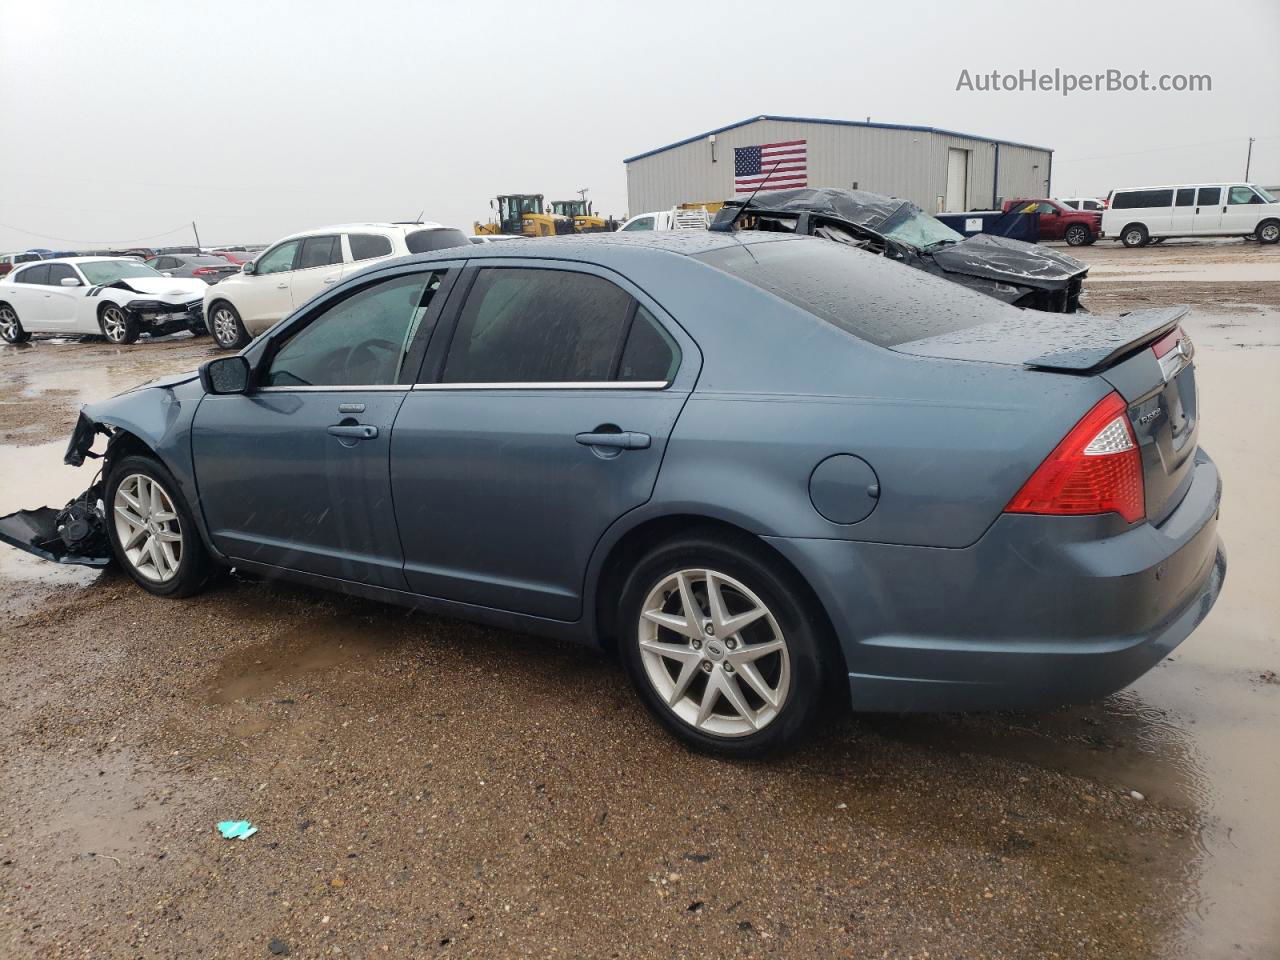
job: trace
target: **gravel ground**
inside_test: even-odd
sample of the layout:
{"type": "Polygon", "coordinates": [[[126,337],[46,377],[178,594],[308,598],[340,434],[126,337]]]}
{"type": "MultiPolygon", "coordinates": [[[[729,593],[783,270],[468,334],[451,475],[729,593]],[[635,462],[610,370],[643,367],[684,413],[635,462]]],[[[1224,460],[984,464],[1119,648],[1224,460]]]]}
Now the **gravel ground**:
{"type": "MultiPolygon", "coordinates": [[[[165,603],[145,595],[120,574],[71,571],[11,557],[0,568],[0,949],[2,957],[536,956],[601,957],[1275,957],[1280,939],[1273,914],[1237,920],[1230,904],[1276,903],[1273,757],[1240,757],[1230,743],[1269,744],[1280,688],[1264,677],[1280,633],[1264,558],[1243,531],[1233,540],[1230,588],[1201,633],[1240,644],[1196,658],[1198,635],[1138,686],[1100,704],[1040,715],[829,718],[817,740],[796,755],[764,764],[725,763],[684,752],[647,719],[617,664],[577,648],[289,586],[226,579],[201,597],[165,603]],[[244,817],[260,829],[245,841],[220,840],[213,824],[244,817]]],[[[88,481],[55,465],[78,403],[196,363],[210,353],[208,340],[177,339],[130,348],[41,342],[26,350],[0,349],[0,411],[7,411],[0,448],[0,513],[59,483],[88,481]]],[[[1206,359],[1273,362],[1280,329],[1273,284],[1226,318],[1212,313],[1194,331],[1206,359]],[[1268,346],[1240,352],[1238,334],[1256,324],[1268,346]]],[[[1146,306],[1114,281],[1090,287],[1091,308],[1146,306]]],[[[1212,311],[1233,296],[1228,284],[1208,295],[1180,284],[1212,311]]],[[[1247,486],[1229,511],[1248,516],[1247,486]]]]}

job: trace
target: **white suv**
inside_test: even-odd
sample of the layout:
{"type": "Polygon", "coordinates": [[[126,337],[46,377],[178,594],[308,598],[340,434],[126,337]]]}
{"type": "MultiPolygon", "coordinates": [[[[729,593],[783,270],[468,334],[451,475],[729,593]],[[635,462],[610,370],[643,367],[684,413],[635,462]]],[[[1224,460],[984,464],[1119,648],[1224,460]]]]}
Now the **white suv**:
{"type": "Polygon", "coordinates": [[[339,225],[310,230],[283,238],[242,267],[242,271],[209,288],[204,297],[204,322],[217,343],[224,348],[240,348],[335,282],[377,261],[449,247],[469,245],[468,237],[459,230],[432,222],[409,223],[366,223],[339,225]]]}

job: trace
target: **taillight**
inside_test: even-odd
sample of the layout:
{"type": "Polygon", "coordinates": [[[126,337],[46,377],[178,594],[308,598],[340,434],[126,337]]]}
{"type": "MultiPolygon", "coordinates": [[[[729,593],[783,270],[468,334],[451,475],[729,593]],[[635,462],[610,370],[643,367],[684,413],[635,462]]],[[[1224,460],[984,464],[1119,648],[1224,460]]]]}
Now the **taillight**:
{"type": "Polygon", "coordinates": [[[1145,515],[1145,493],[1140,452],[1127,413],[1126,403],[1118,393],[1112,392],[1096,404],[1072,429],[1011,500],[1005,512],[1050,515],[1083,515],[1115,512],[1131,524],[1145,515]]]}
{"type": "Polygon", "coordinates": [[[203,268],[198,268],[193,271],[194,275],[199,276],[213,274],[218,272],[217,268],[207,267],[201,267],[203,268]]]}

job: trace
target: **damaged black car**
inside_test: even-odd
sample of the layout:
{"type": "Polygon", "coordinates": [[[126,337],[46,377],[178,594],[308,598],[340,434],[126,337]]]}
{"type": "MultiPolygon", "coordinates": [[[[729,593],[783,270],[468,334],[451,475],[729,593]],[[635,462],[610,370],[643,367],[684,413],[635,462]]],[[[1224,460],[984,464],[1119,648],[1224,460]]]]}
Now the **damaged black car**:
{"type": "Polygon", "coordinates": [[[1016,306],[1043,311],[1072,313],[1084,309],[1079,301],[1088,265],[1059,252],[1009,238],[980,234],[966,238],[908,201],[864,191],[829,188],[802,188],[774,191],[743,200],[727,201],[710,228],[719,231],[742,229],[808,234],[851,245],[933,274],[1016,306]]]}

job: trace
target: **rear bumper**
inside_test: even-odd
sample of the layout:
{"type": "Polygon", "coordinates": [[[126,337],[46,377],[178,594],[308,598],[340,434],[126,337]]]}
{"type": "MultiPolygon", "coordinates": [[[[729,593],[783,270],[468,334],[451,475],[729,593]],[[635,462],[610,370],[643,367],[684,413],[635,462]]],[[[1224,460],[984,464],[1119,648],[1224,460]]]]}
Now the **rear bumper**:
{"type": "Polygon", "coordinates": [[[975,545],[962,549],[919,548],[829,540],[771,539],[812,584],[830,615],[846,662],[854,710],[899,712],[1045,708],[1099,698],[1124,687],[1160,662],[1202,622],[1218,597],[1225,577],[1226,557],[1216,531],[1221,489],[1217,466],[1200,451],[1191,486],[1178,508],[1158,527],[1144,522],[1130,528],[1116,517],[1044,517],[1003,515],[975,545]]]}

